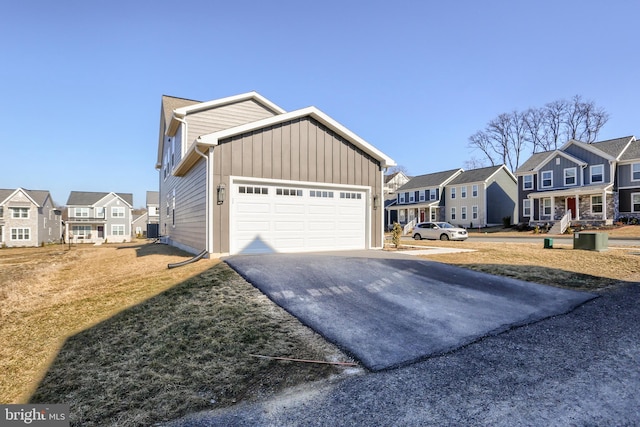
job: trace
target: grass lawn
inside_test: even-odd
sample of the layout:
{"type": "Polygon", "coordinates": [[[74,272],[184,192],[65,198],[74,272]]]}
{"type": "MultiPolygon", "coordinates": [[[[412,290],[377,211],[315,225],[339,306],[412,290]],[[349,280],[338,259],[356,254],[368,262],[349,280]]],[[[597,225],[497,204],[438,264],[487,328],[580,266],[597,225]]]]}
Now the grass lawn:
{"type": "MultiPolygon", "coordinates": [[[[351,361],[348,357],[280,309],[223,263],[216,260],[205,260],[168,271],[166,264],[186,259],[187,255],[168,246],[142,243],[117,245],[29,248],[0,250],[0,366],[0,403],[38,402],[70,404],[73,425],[150,425],[195,411],[229,406],[243,400],[261,398],[288,387],[340,374],[347,368],[323,364],[288,362],[253,357],[259,355],[328,361],[351,361]]],[[[640,248],[611,249],[605,252],[576,251],[568,245],[554,244],[554,249],[544,249],[541,244],[515,243],[500,244],[474,242],[472,238],[465,242],[416,241],[427,246],[465,247],[476,252],[433,255],[428,258],[474,269],[567,288],[597,290],[624,281],[640,281],[640,248]]]]}

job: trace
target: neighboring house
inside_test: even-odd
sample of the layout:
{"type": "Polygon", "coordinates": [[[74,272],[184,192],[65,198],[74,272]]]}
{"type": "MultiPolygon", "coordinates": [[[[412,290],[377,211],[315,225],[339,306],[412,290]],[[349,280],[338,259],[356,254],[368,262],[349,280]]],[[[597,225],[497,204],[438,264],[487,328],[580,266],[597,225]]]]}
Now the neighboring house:
{"type": "Polygon", "coordinates": [[[0,189],[0,246],[15,247],[38,246],[44,244],[61,242],[62,236],[62,220],[61,211],[56,209],[49,191],[35,190],[28,190],[21,188],[15,189],[0,189]]]}
{"type": "Polygon", "coordinates": [[[133,218],[131,227],[132,233],[132,238],[141,238],[146,237],[147,233],[148,215],[148,211],[140,214],[133,214],[133,218]]]}
{"type": "Polygon", "coordinates": [[[517,200],[518,194],[517,179],[505,165],[500,165],[464,171],[446,185],[446,222],[466,228],[491,226],[505,223],[502,219],[509,217],[509,223],[517,220],[517,200]]]}
{"type": "Polygon", "coordinates": [[[130,242],[132,234],[132,217],[133,197],[132,193],[96,192],[87,192],[71,191],[67,203],[67,213],[68,217],[67,224],[68,231],[67,235],[71,242],[78,243],[130,242]]]}
{"type": "MultiPolygon", "coordinates": [[[[455,169],[445,171],[421,175],[413,177],[404,185],[397,190],[396,195],[396,203],[388,205],[387,210],[389,213],[389,220],[394,217],[393,211],[397,212],[396,216],[398,223],[412,227],[416,222],[433,221],[446,221],[446,216],[444,190],[446,185],[458,176],[463,173],[463,169],[455,169]]],[[[389,222],[386,227],[393,226],[389,222]]]]}
{"type": "Polygon", "coordinates": [[[385,196],[391,193],[395,193],[397,190],[399,188],[406,184],[410,179],[403,171],[399,171],[391,174],[385,175],[384,192],[385,196]]]}
{"type": "Polygon", "coordinates": [[[384,171],[396,164],[390,158],[315,107],[288,112],[256,93],[249,93],[206,102],[162,96],[157,166],[159,171],[160,233],[163,241],[194,253],[224,254],[278,252],[296,252],[326,250],[382,248],[384,243],[382,206],[384,171]]]}
{"type": "Polygon", "coordinates": [[[147,224],[159,224],[159,191],[147,191],[146,196],[147,220],[147,224]]]}
{"type": "Polygon", "coordinates": [[[590,144],[574,140],[569,141],[557,150],[535,153],[516,171],[518,182],[520,211],[519,222],[534,225],[558,224],[556,232],[562,232],[569,224],[598,225],[605,225],[622,216],[640,218],[640,144],[634,136],[619,138],[590,144]]]}

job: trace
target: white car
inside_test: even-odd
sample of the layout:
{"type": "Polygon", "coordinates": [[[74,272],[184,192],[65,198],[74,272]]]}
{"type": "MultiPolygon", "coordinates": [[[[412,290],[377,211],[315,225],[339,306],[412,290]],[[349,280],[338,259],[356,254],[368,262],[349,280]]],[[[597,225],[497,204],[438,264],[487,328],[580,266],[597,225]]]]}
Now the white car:
{"type": "Polygon", "coordinates": [[[418,240],[426,239],[433,240],[465,240],[468,238],[468,234],[466,230],[462,228],[456,227],[446,222],[424,222],[416,224],[413,230],[413,239],[418,240]]]}

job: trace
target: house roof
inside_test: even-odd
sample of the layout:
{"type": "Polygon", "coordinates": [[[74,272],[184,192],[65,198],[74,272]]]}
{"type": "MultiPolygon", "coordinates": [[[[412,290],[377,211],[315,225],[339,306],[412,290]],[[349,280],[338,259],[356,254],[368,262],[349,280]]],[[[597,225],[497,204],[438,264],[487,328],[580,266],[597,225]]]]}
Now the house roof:
{"type": "Polygon", "coordinates": [[[499,166],[493,166],[469,170],[465,171],[450,182],[451,185],[466,184],[466,183],[483,182],[489,179],[493,175],[501,169],[503,169],[515,180],[513,176],[503,164],[499,166]]]}
{"type": "Polygon", "coordinates": [[[570,140],[559,149],[537,153],[535,153],[524,163],[516,170],[516,174],[519,174],[533,171],[546,161],[554,152],[563,153],[566,148],[571,145],[577,145],[587,150],[594,152],[599,152],[599,154],[612,159],[622,160],[627,158],[627,153],[631,147],[633,151],[628,155],[638,155],[640,158],[640,151],[636,151],[635,136],[627,136],[620,138],[612,139],[589,144],[587,143],[575,140],[570,140]]]}
{"type": "Polygon", "coordinates": [[[397,190],[399,192],[420,188],[435,187],[446,184],[448,182],[457,175],[464,171],[460,168],[439,172],[416,176],[412,178],[404,185],[397,190]]]}
{"type": "Polygon", "coordinates": [[[625,161],[636,160],[640,159],[640,141],[634,139],[629,145],[620,158],[620,161],[625,161]]]}
{"type": "Polygon", "coordinates": [[[90,192],[72,191],[69,196],[67,203],[68,206],[90,206],[95,204],[104,198],[111,194],[115,195],[121,199],[126,203],[131,206],[133,206],[133,194],[129,193],[90,192]]]}
{"type": "Polygon", "coordinates": [[[50,192],[45,190],[29,190],[21,188],[16,189],[0,189],[0,205],[4,204],[11,196],[19,190],[24,191],[27,195],[38,207],[43,206],[49,196],[50,198],[50,192]]]}
{"type": "MultiPolygon", "coordinates": [[[[171,121],[173,115],[173,111],[177,109],[201,103],[201,101],[186,99],[164,95],[162,96],[161,105],[162,112],[164,119],[164,123],[167,124],[171,121]]],[[[164,129],[160,131],[164,133],[164,129]]]]}
{"type": "Polygon", "coordinates": [[[159,192],[157,191],[147,191],[146,194],[146,205],[158,205],[159,203],[159,192]]]}
{"type": "Polygon", "coordinates": [[[387,184],[397,176],[401,174],[408,178],[402,171],[398,171],[384,176],[384,183],[387,184]]]}
{"type": "Polygon", "coordinates": [[[187,152],[173,171],[178,175],[186,173],[200,157],[196,150],[205,151],[208,147],[217,146],[220,140],[229,138],[246,133],[255,131],[286,122],[306,117],[310,117],[317,121],[353,144],[361,150],[380,162],[383,168],[391,167],[396,165],[395,161],[380,151],[351,131],[315,107],[309,107],[297,110],[237,126],[201,136],[196,139],[196,143],[191,145],[187,152]]]}

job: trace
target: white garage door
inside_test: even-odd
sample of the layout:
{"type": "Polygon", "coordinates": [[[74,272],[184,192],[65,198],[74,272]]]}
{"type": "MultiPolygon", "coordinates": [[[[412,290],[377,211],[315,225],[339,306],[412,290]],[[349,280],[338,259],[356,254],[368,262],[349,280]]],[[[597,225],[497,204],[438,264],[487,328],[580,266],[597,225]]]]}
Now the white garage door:
{"type": "Polygon", "coordinates": [[[230,232],[230,254],[243,253],[294,252],[357,249],[365,249],[366,227],[366,191],[361,191],[280,185],[256,183],[248,184],[232,184],[230,232]]]}

